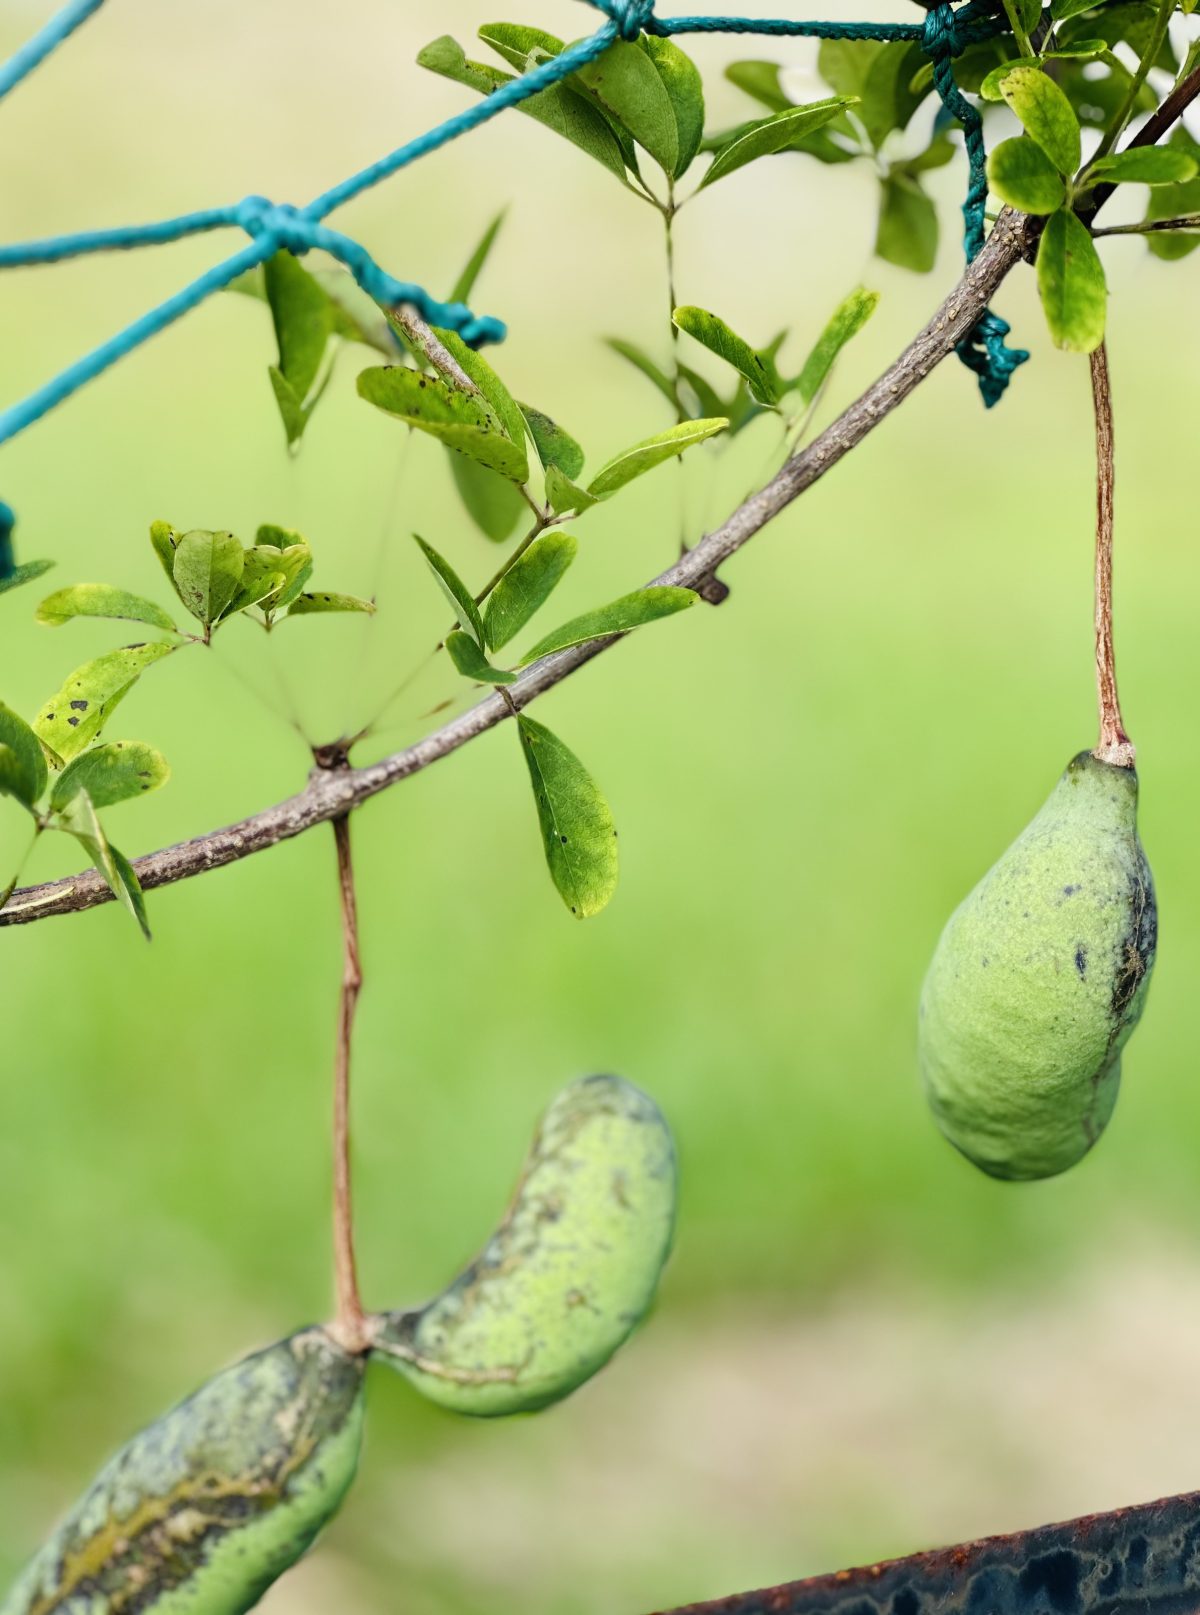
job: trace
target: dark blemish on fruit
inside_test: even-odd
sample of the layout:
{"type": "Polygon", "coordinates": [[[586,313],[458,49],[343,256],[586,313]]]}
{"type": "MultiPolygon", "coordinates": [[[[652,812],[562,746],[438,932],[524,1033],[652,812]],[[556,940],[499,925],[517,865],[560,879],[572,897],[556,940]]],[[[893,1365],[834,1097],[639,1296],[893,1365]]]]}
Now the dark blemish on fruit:
{"type": "Polygon", "coordinates": [[[71,700],[70,705],[73,710],[82,712],[87,710],[89,705],[89,701],[82,699],[71,700]]]}
{"type": "Polygon", "coordinates": [[[1075,967],[1081,978],[1086,978],[1087,958],[1087,951],[1085,947],[1081,945],[1076,948],[1074,958],[1075,967]]]}
{"type": "Polygon", "coordinates": [[[1068,884],[1062,888],[1063,895],[1068,897],[1077,893],[1080,889],[1079,885],[1075,884],[1068,884]]]}
{"type": "Polygon", "coordinates": [[[67,720],[68,724],[73,727],[78,726],[80,719],[75,716],[70,716],[67,720]]]}

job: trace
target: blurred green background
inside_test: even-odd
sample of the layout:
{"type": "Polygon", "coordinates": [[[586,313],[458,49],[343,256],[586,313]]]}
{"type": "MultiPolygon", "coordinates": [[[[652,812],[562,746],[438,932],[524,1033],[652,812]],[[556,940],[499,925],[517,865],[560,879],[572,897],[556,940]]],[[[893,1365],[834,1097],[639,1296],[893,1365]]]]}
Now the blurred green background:
{"type": "MultiPolygon", "coordinates": [[[[1127,716],[1141,752],[1145,839],[1160,883],[1163,946],[1148,1016],[1126,1057],[1126,1090],[1104,1144],[1069,1177],[1031,1188],[987,1182],[949,1151],[926,1116],[914,1076],[914,998],[944,916],[1037,808],[1072,752],[1091,744],[1091,414],[1085,361],[1051,351],[1026,271],[998,299],[1035,358],[991,415],[954,362],[726,569],[731,600],[645,632],[537,706],[598,775],[622,827],[623,885],[606,914],[576,925],[549,885],[516,736],[505,727],[374,802],[357,817],[366,964],[355,1094],[361,1262],[369,1302],[399,1306],[440,1287],[496,1221],[539,1107],[571,1075],[614,1068],[654,1092],[676,1127],[684,1174],[678,1245],[655,1318],[613,1367],[563,1407],[534,1420],[474,1426],[431,1411],[386,1371],[375,1371],[362,1482],[319,1552],[267,1597],[267,1611],[634,1612],[1196,1486],[1200,1409],[1191,1393],[1200,1334],[1200,1102],[1193,1018],[1200,957],[1196,611],[1194,274],[1122,239],[1107,246],[1118,435],[1118,645],[1127,716]]],[[[339,955],[331,836],[321,830],[234,868],[152,896],[153,946],[114,907],[1,935],[5,1079],[0,1100],[0,1578],[6,1580],[110,1449],[222,1364],[328,1310],[326,1117],[339,955]]],[[[109,815],[111,835],[131,855],[241,817],[301,785],[308,759],[287,710],[318,740],[367,718],[440,632],[445,612],[407,536],[418,528],[478,584],[498,559],[460,514],[442,452],[353,398],[358,350],[347,350],[298,458],[289,462],[265,373],[275,349],[262,307],[220,297],[4,450],[0,493],[18,508],[20,554],[57,557],[53,584],[99,579],[162,596],[147,524],[299,527],[315,545],[318,584],[380,595],[374,622],[320,620],[267,640],[242,626],[153,672],[111,730],[161,746],[175,767],[169,790],[109,815]]],[[[258,191],[296,203],[462,104],[468,94],[415,68],[416,49],[447,28],[465,40],[493,13],[478,0],[355,4],[115,1],[3,109],[4,238],[158,216],[258,191]]],[[[444,291],[498,204],[512,211],[475,303],[511,323],[497,363],[513,390],[563,420],[599,462],[668,422],[657,396],[599,343],[616,332],[666,355],[665,288],[659,222],[595,164],[516,115],[422,164],[338,216],[394,272],[444,291]]],[[[784,156],[714,189],[679,219],[679,292],[761,341],[787,323],[798,361],[837,300],[861,278],[884,294],[879,312],[837,369],[825,419],[888,362],[958,274],[959,164],[935,177],[945,226],[938,270],[918,278],[872,261],[874,176],[784,156]]],[[[225,243],[211,240],[4,277],[0,293],[5,403],[210,263],[225,243]]],[[[667,466],[579,525],[582,553],[558,600],[560,617],[625,591],[668,563],[685,506],[693,538],[769,471],[776,439],[762,423],[725,454],[667,466]]],[[[123,638],[115,625],[35,626],[36,587],[0,604],[4,700],[30,714],[73,666],[123,638]]],[[[752,110],[718,75],[733,57],[767,53],[797,64],[796,93],[812,98],[811,48],[699,42],[715,124],[752,110]]],[[[406,694],[364,757],[416,738],[457,681],[441,666],[406,694]]],[[[517,18],[576,35],[595,21],[575,0],[540,0],[517,18]]],[[[17,44],[48,8],[3,0],[0,48],[17,44]]],[[[0,814],[0,874],[20,858],[25,832],[17,809],[0,814]]],[[[28,876],[71,872],[71,851],[45,840],[28,876]]]]}

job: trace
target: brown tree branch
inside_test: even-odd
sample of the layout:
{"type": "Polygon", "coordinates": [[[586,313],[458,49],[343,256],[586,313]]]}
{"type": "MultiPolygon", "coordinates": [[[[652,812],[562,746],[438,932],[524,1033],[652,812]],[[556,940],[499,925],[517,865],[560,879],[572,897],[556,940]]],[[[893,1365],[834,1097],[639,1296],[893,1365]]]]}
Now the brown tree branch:
{"type": "MultiPolygon", "coordinates": [[[[654,580],[653,584],[685,586],[701,592],[712,585],[717,569],[802,493],[820,479],[909,396],[970,329],[1025,249],[1025,220],[1005,208],[982,251],[929,322],[888,369],[818,437],[792,457],[766,486],[746,499],[727,520],[654,580]]],[[[429,766],[507,719],[616,642],[612,636],[550,655],[530,667],[501,695],[492,693],[417,743],[368,766],[349,769],[316,768],[303,791],[236,824],[166,848],[134,861],[143,888],[150,890],[230,864],[346,814],[370,798],[429,766]]],[[[18,890],[0,913],[0,928],[89,909],[112,899],[112,894],[99,876],[93,872],[18,890]]]]}

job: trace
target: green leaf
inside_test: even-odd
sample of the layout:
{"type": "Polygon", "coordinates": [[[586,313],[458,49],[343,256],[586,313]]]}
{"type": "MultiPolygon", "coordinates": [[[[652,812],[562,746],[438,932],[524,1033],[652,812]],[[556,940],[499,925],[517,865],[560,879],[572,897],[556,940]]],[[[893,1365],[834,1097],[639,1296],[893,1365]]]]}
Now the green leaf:
{"type": "Polygon", "coordinates": [[[744,60],[728,64],[724,70],[726,79],[774,112],[788,110],[793,104],[782,88],[781,79],[781,64],[775,61],[757,60],[744,60]]]}
{"type": "Polygon", "coordinates": [[[108,717],[146,669],[172,652],[173,644],[160,642],[121,647],[83,665],[70,674],[59,692],[47,702],[34,720],[33,729],[44,744],[61,760],[68,761],[82,751],[98,737],[108,717]]]}
{"type": "Polygon", "coordinates": [[[230,616],[257,605],[268,611],[275,609],[280,602],[280,596],[291,580],[300,585],[301,574],[312,573],[312,558],[306,543],[285,551],[270,545],[258,545],[246,548],[243,555],[243,571],[238,591],[225,614],[230,616]]]}
{"type": "Polygon", "coordinates": [[[642,34],[636,44],[651,59],[670,100],[676,126],[677,152],[672,174],[677,179],[684,174],[697,154],[702,140],[705,111],[702,78],[694,63],[672,40],[661,36],[642,34]]]}
{"type": "MultiPolygon", "coordinates": [[[[707,379],[691,367],[680,362],[678,369],[681,386],[680,393],[685,415],[692,419],[725,417],[735,417],[737,412],[737,400],[744,399],[749,400],[749,390],[744,380],[739,379],[733,400],[727,403],[723,401],[707,379]],[[688,394],[694,395],[695,407],[691,407],[693,401],[688,394]]],[[[750,405],[750,412],[756,415],[763,412],[757,405],[750,405]]],[[[731,432],[738,429],[739,421],[731,419],[731,432]]]]}
{"type": "Polygon", "coordinates": [[[838,305],[808,356],[795,384],[805,403],[811,403],[825,381],[841,351],[863,327],[874,312],[879,302],[879,293],[860,287],[856,288],[838,305]]]}
{"type": "MultiPolygon", "coordinates": [[[[528,463],[525,449],[526,421],[520,409],[499,376],[479,353],[472,349],[454,332],[436,329],[434,333],[446,351],[476,388],[506,437],[519,453],[522,476],[512,479],[524,482],[528,475],[528,463]]],[[[444,379],[454,385],[454,377],[443,372],[444,379]]],[[[441,368],[435,358],[435,366],[441,368]]]]}
{"type": "Polygon", "coordinates": [[[445,642],[446,648],[458,672],[464,676],[478,682],[505,685],[515,682],[516,674],[492,667],[471,634],[457,628],[448,634],[445,642]]]}
{"type": "Polygon", "coordinates": [[[560,515],[572,512],[581,513],[591,508],[599,502],[598,498],[577,486],[553,465],[546,469],[545,484],[546,497],[555,513],[560,515]]]}
{"type": "Polygon", "coordinates": [[[358,613],[373,615],[377,608],[372,601],[344,593],[320,591],[300,593],[287,607],[287,617],[321,614],[342,613],[358,613]]]}
{"type": "Polygon", "coordinates": [[[1084,39],[1064,48],[1048,51],[1034,57],[1020,57],[1003,61],[991,69],[981,81],[980,92],[985,100],[999,102],[1004,99],[1002,82],[1017,67],[1039,69],[1047,62],[1085,63],[1110,56],[1105,40],[1084,39]]]}
{"type": "Polygon", "coordinates": [[[489,257],[505,218],[507,209],[501,209],[488,225],[451,290],[448,301],[468,303],[477,280],[489,257]]]}
{"type": "Polygon", "coordinates": [[[930,92],[932,85],[921,84],[914,88],[914,76],[924,59],[920,45],[916,43],[885,43],[873,53],[859,91],[860,101],[857,113],[874,148],[878,150],[892,133],[906,128],[917,108],[930,92]]]}
{"type": "Polygon", "coordinates": [[[537,61],[559,55],[565,47],[563,40],[537,27],[502,22],[485,24],[477,30],[478,37],[521,74],[537,61]]]}
{"type": "Polygon", "coordinates": [[[653,586],[637,590],[610,603],[578,616],[548,634],[522,658],[520,665],[526,666],[554,652],[595,639],[623,633],[692,607],[699,597],[691,590],[667,586],[653,586]]]}
{"type": "MultiPolygon", "coordinates": [[[[0,796],[10,796],[22,804],[31,813],[37,818],[36,808],[27,796],[27,786],[19,758],[7,744],[0,742],[0,796]]],[[[6,904],[17,882],[15,877],[12,883],[0,890],[0,909],[6,904]]]]}
{"type": "Polygon", "coordinates": [[[573,536],[559,529],[541,535],[518,557],[504,574],[488,598],[483,617],[486,644],[493,651],[498,651],[520,631],[540,608],[560,581],[575,558],[579,544],[573,536]]]}
{"type": "MultiPolygon", "coordinates": [[[[558,84],[519,103],[519,110],[551,129],[599,162],[624,182],[626,169],[620,144],[602,113],[565,85],[558,84]]],[[[512,75],[467,59],[461,46],[449,34],[433,42],[419,53],[418,64],[484,95],[491,94],[500,85],[511,81],[512,75]]]]}
{"type": "Polygon", "coordinates": [[[142,891],[136,875],[128,861],[109,844],[87,790],[80,787],[61,815],[62,828],[79,841],[95,866],[117,898],[135,918],[148,941],[150,934],[142,891]]]}
{"type": "Polygon", "coordinates": [[[150,540],[166,576],[177,594],[178,590],[174,577],[174,559],[180,536],[170,524],[163,521],[154,521],[150,528],[150,540]]]}
{"type": "Polygon", "coordinates": [[[640,348],[622,338],[605,338],[605,344],[634,367],[663,395],[673,408],[677,405],[672,379],[640,348]]]}
{"type": "Polygon", "coordinates": [[[573,82],[583,86],[590,94],[669,175],[676,174],[680,154],[679,135],[672,100],[653,59],[634,42],[616,41],[598,58],[573,74],[573,82]]]}
{"type": "Polygon", "coordinates": [[[4,778],[0,780],[0,792],[14,796],[26,806],[32,808],[46,788],[48,777],[47,765],[41,744],[33,729],[11,709],[0,702],[0,744],[5,754],[4,778]]]}
{"type": "Polygon", "coordinates": [[[612,898],[618,879],[617,835],[611,811],[596,782],[573,752],[551,731],[522,713],[517,718],[518,733],[531,778],[547,863],[555,886],[573,915],[582,919],[600,912],[612,898]]]}
{"type": "Polygon", "coordinates": [[[925,172],[938,169],[953,161],[959,148],[946,132],[935,136],[926,149],[913,157],[892,165],[892,171],[915,177],[925,172]]]}
{"type": "Polygon", "coordinates": [[[727,363],[745,378],[756,401],[767,406],[777,404],[783,390],[781,380],[773,359],[753,347],[736,333],[727,323],[714,314],[695,306],[683,306],[673,310],[673,324],[727,363]]]}
{"type": "Polygon", "coordinates": [[[45,575],[57,563],[48,559],[42,559],[16,565],[13,569],[0,579],[0,595],[45,575]]]}
{"type": "Polygon", "coordinates": [[[276,524],[264,523],[258,527],[255,538],[256,546],[267,547],[282,551],[301,545],[308,547],[308,541],[299,533],[276,524]]]}
{"type": "Polygon", "coordinates": [[[730,423],[726,417],[685,422],[631,446],[605,464],[589,484],[587,491],[594,499],[608,498],[631,481],[690,448],[726,430],[730,423]]]}
{"type": "Polygon", "coordinates": [[[774,114],[747,125],[715,153],[713,163],[705,174],[699,188],[704,188],[752,161],[785,150],[796,138],[821,128],[838,117],[846,106],[852,104],[853,98],[836,97],[774,114]]]}
{"type": "Polygon", "coordinates": [[[915,179],[901,172],[894,171],[881,181],[881,204],[874,250],[879,257],[900,267],[926,274],[934,267],[938,242],[938,222],[935,205],[915,179]]]}
{"type": "Polygon", "coordinates": [[[544,413],[522,403],[520,407],[543,468],[555,466],[568,478],[576,478],[582,469],[585,457],[582,449],[574,438],[544,413]]]}
{"type": "Polygon", "coordinates": [[[493,542],[500,543],[508,538],[528,508],[516,485],[499,474],[452,450],[449,454],[451,472],[464,507],[483,534],[493,542]]]}
{"type": "MultiPolygon", "coordinates": [[[[1112,0],[1106,4],[1100,5],[1092,15],[1075,18],[1060,31],[1060,45],[1073,44],[1084,34],[1095,36],[1113,48],[1122,42],[1128,44],[1136,57],[1141,58],[1152,45],[1157,26],[1157,7],[1142,0],[1112,0]]],[[[1161,39],[1158,52],[1150,66],[1174,76],[1178,63],[1168,35],[1161,39]]],[[[1150,105],[1157,99],[1152,92],[1150,105]]]]}
{"type": "Polygon", "coordinates": [[[272,316],[279,352],[279,371],[302,405],[318,378],[327,342],[333,330],[333,306],[327,293],[290,252],[281,249],[264,264],[264,288],[272,316]]]}
{"type": "Polygon", "coordinates": [[[1091,353],[1104,338],[1107,293],[1104,271],[1089,231],[1072,212],[1063,208],[1051,216],[1041,236],[1037,259],[1038,289],[1055,346],[1076,352],[1091,353]]]}
{"type": "MultiPolygon", "coordinates": [[[[1174,186],[1154,188],[1150,193],[1146,219],[1151,221],[1188,216],[1200,212],[1200,177],[1174,186]]],[[[1183,258],[1200,246],[1200,234],[1185,232],[1151,232],[1145,239],[1152,254],[1162,260],[1171,261],[1183,258]]],[[[1200,155],[1200,146],[1192,140],[1186,130],[1178,127],[1171,138],[1170,145],[1197,159],[1200,155]]]]}
{"type": "Polygon", "coordinates": [[[55,782],[50,801],[52,811],[63,811],[80,790],[86,791],[94,807],[100,809],[144,794],[163,786],[170,777],[170,768],[162,754],[149,745],[134,741],[123,741],[96,746],[80,754],[66,766],[55,782]]]}
{"type": "Polygon", "coordinates": [[[838,95],[856,100],[861,98],[874,58],[886,48],[883,42],[860,40],[821,40],[818,49],[818,70],[821,76],[838,95]]]}
{"type": "Polygon", "coordinates": [[[369,368],[358,375],[357,393],[368,402],[446,443],[450,447],[517,483],[523,483],[529,471],[525,449],[509,440],[483,397],[467,393],[436,376],[426,376],[404,365],[369,368]]]}
{"type": "Polygon", "coordinates": [[[1131,149],[1095,160],[1089,165],[1087,180],[1101,179],[1116,183],[1134,182],[1154,186],[1185,183],[1197,177],[1198,167],[1196,158],[1178,147],[1160,147],[1151,146],[1131,149]]]}
{"type": "Polygon", "coordinates": [[[1079,121],[1065,93],[1047,74],[1032,66],[1017,66],[1000,80],[1001,94],[1029,135],[1044,151],[1060,174],[1071,176],[1079,166],[1081,159],[1081,135],[1079,121]]]}
{"type": "Polygon", "coordinates": [[[1020,136],[1003,141],[993,148],[988,157],[988,174],[991,190],[1004,202],[1024,212],[1037,215],[1051,214],[1061,207],[1066,197],[1065,185],[1056,168],[1042,148],[1026,137],[1020,136]]]}
{"type": "Polygon", "coordinates": [[[276,366],[268,366],[268,375],[281,419],[284,425],[287,444],[291,449],[300,441],[306,429],[311,413],[311,409],[306,409],[301,399],[287,379],[276,366]]]}
{"type": "Polygon", "coordinates": [[[52,626],[59,626],[74,618],[89,617],[137,621],[165,631],[178,631],[171,617],[160,607],[150,600],[105,584],[80,584],[62,589],[45,598],[37,608],[36,617],[39,622],[52,626]]]}
{"type": "Polygon", "coordinates": [[[449,563],[431,546],[415,533],[414,538],[421,550],[435,578],[454,611],[461,627],[474,637],[481,651],[486,643],[482,618],[475,600],[449,563]]]}
{"type": "Polygon", "coordinates": [[[192,530],[178,540],[174,553],[173,578],[181,599],[188,611],[207,627],[217,622],[238,594],[244,567],[243,546],[233,534],[227,531],[192,530]]]}
{"type": "Polygon", "coordinates": [[[1050,9],[1051,19],[1056,22],[1063,22],[1080,14],[1097,9],[1102,0],[1051,0],[1050,9]]]}

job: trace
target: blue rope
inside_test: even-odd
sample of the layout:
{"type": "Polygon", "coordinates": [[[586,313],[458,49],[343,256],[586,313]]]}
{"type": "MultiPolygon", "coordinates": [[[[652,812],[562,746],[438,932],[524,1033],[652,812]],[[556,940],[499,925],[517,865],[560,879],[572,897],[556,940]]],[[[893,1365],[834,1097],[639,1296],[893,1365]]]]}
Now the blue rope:
{"type": "Polygon", "coordinates": [[[50,19],[48,23],[9,59],[0,69],[0,100],[13,89],[103,4],[105,0],[73,0],[50,19]]]}
{"type": "MultiPolygon", "coordinates": [[[[491,316],[477,316],[463,303],[442,303],[419,286],[388,275],[357,241],[323,224],[328,214],[397,172],[597,60],[617,39],[634,41],[642,34],[722,33],[917,42],[933,63],[935,85],[945,110],[963,126],[970,173],[964,212],[966,257],[973,258],[982,247],[987,183],[981,120],[955,83],[952,61],[970,42],[999,33],[1004,21],[988,9],[988,0],[969,0],[957,10],[945,0],[920,24],[815,22],[727,17],[656,18],[653,0],[585,0],[607,18],[594,33],[488,95],[298,208],[253,195],[234,205],[203,210],[144,225],[83,232],[0,247],[0,269],[53,263],[96,252],[168,243],[221,228],[239,227],[252,239],[245,246],[67,368],[22,402],[0,413],[0,443],[4,443],[208,297],[283,249],[298,255],[320,248],[344,264],[367,294],[383,305],[413,304],[429,323],[453,330],[472,346],[504,339],[505,325],[491,316]]],[[[1005,347],[1008,325],[988,309],[956,352],[978,376],[985,404],[997,403],[1013,371],[1029,354],[1005,347]]],[[[0,69],[0,98],[13,88],[103,4],[103,0],[72,0],[0,69]]],[[[0,544],[8,541],[4,518],[0,508],[0,544]]]]}
{"type": "Polygon", "coordinates": [[[15,570],[15,561],[12,534],[15,523],[15,514],[8,504],[0,499],[0,581],[12,577],[15,570]]]}

